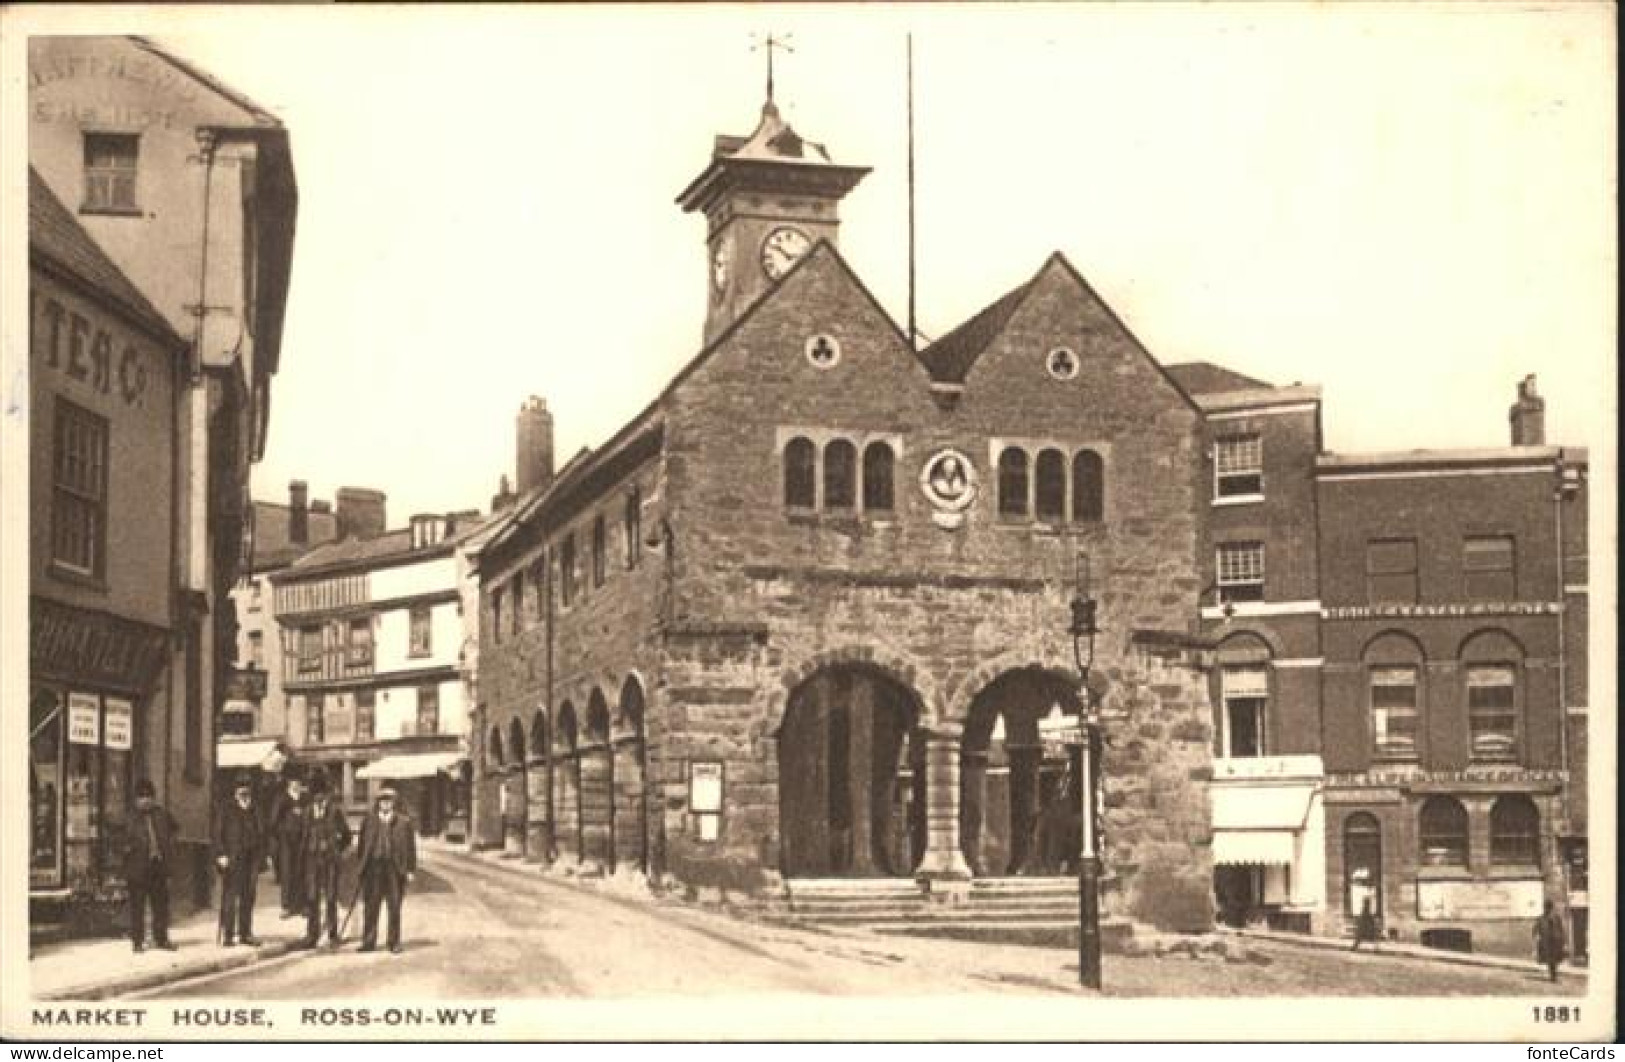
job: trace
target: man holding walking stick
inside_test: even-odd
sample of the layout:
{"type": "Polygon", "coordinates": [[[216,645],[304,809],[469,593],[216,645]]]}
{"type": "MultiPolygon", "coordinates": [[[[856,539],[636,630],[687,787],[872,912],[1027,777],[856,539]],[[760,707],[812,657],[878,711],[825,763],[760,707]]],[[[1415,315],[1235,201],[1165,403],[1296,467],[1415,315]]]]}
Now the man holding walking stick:
{"type": "Polygon", "coordinates": [[[253,783],[245,776],[236,781],[233,797],[217,817],[212,835],[217,872],[221,875],[220,943],[229,948],[239,941],[244,945],[257,946],[260,942],[253,934],[252,926],[257,880],[265,853],[264,838],[258,810],[253,806],[253,783]]]}
{"type": "Polygon", "coordinates": [[[311,804],[296,863],[304,874],[303,894],[307,919],[305,942],[306,948],[314,948],[319,941],[325,917],[330,947],[337,947],[341,939],[338,918],[338,894],[341,856],[349,845],[353,836],[343,813],[330,798],[324,778],[318,776],[313,782],[311,804]]]}
{"type": "Polygon", "coordinates": [[[359,848],[360,883],[364,900],[362,944],[359,952],[376,951],[377,925],[380,904],[388,905],[388,948],[393,953],[401,952],[401,909],[405,886],[413,880],[416,867],[415,829],[409,817],[395,809],[396,795],[394,788],[386,786],[377,794],[374,810],[363,823],[359,848]]]}

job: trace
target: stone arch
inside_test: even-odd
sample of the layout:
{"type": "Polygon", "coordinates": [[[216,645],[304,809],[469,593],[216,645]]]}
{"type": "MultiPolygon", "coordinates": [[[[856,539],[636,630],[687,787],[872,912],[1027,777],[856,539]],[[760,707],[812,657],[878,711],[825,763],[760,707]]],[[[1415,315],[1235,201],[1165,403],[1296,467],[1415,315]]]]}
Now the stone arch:
{"type": "Polygon", "coordinates": [[[560,706],[552,736],[552,774],[553,844],[559,858],[569,857],[578,863],[582,857],[580,803],[580,763],[578,743],[578,723],[576,710],[571,700],[565,700],[560,706]]]}
{"type": "Polygon", "coordinates": [[[500,768],[505,763],[504,746],[499,725],[493,725],[490,732],[490,736],[486,746],[486,760],[488,768],[500,768]]]}
{"type": "Polygon", "coordinates": [[[579,755],[580,779],[580,812],[582,828],[583,860],[612,870],[615,864],[615,782],[610,710],[601,686],[594,684],[588,696],[579,755]]]}
{"type": "Polygon", "coordinates": [[[971,695],[961,726],[959,797],[961,849],[973,872],[997,874],[1053,874],[1075,865],[1077,840],[1081,826],[1076,815],[1079,802],[1073,749],[1044,739],[1041,721],[1056,711],[1075,718],[1082,706],[1076,674],[1053,666],[1030,664],[999,670],[971,695]]]}
{"type": "Polygon", "coordinates": [[[1487,627],[1475,630],[1464,637],[1456,652],[1456,658],[1463,662],[1480,662],[1501,661],[1521,664],[1527,656],[1526,648],[1520,640],[1510,632],[1500,627],[1487,627]]]}
{"type": "Polygon", "coordinates": [[[648,868],[648,836],[647,748],[644,717],[646,708],[643,684],[636,674],[628,672],[621,684],[611,724],[613,751],[614,811],[616,855],[617,864],[648,868]]]}
{"type": "Polygon", "coordinates": [[[1367,640],[1361,649],[1361,660],[1372,663],[1387,655],[1394,661],[1413,661],[1424,664],[1428,658],[1425,646],[1415,635],[1408,631],[1389,628],[1378,632],[1367,640]]]}
{"type": "Polygon", "coordinates": [[[1276,633],[1266,629],[1245,627],[1230,631],[1215,647],[1215,656],[1219,663],[1234,662],[1252,662],[1272,660],[1284,656],[1282,641],[1276,633]]]}
{"type": "Polygon", "coordinates": [[[506,747],[509,758],[508,766],[523,766],[526,761],[526,736],[524,728],[520,720],[516,717],[509,722],[509,739],[506,747]]]}
{"type": "Polygon", "coordinates": [[[883,675],[912,693],[921,726],[934,730],[941,721],[940,692],[928,672],[906,654],[882,643],[840,646],[813,653],[782,669],[780,679],[787,698],[777,702],[778,718],[769,733],[777,734],[788,706],[788,695],[820,671],[833,667],[852,666],[864,667],[883,675]]]}
{"type": "Polygon", "coordinates": [[[526,767],[527,819],[527,832],[525,842],[525,857],[533,861],[546,861],[552,859],[552,736],[550,732],[547,709],[539,705],[533,714],[529,734],[529,762],[526,767]]]}
{"type": "MultiPolygon", "coordinates": [[[[966,675],[955,687],[946,704],[946,711],[941,723],[942,727],[961,731],[969,716],[972,703],[981,692],[1006,673],[1027,670],[1035,670],[1051,674],[1059,680],[1070,681],[1075,688],[1081,682],[1072,659],[1053,656],[1035,658],[1029,651],[1005,654],[983,662],[966,675]]],[[[1099,671],[1092,673],[1091,687],[1099,701],[1100,696],[1099,671]]]]}
{"type": "Polygon", "coordinates": [[[530,754],[532,759],[545,758],[551,746],[551,739],[548,729],[547,712],[545,707],[538,707],[533,714],[530,730],[529,743],[530,754]]]}
{"type": "Polygon", "coordinates": [[[504,851],[513,855],[520,855],[524,851],[528,834],[528,779],[526,733],[522,721],[516,716],[509,721],[506,768],[501,783],[502,789],[501,806],[504,851]]]}

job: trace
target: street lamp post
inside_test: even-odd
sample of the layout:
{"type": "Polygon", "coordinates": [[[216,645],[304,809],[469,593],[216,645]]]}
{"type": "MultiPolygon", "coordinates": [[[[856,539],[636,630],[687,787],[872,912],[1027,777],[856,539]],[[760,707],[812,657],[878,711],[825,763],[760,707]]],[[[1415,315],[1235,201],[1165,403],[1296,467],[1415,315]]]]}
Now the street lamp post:
{"type": "Polygon", "coordinates": [[[1098,990],[1102,987],[1099,911],[1099,884],[1100,862],[1095,822],[1101,742],[1100,721],[1091,695],[1089,679],[1094,655],[1094,640],[1099,631],[1097,620],[1097,601],[1090,595],[1089,556],[1081,553],[1077,557],[1077,590],[1071,604],[1071,623],[1069,629],[1080,679],[1079,783],[1081,810],[1081,829],[1078,871],[1080,930],[1079,937],[1079,973],[1082,986],[1098,990]]]}

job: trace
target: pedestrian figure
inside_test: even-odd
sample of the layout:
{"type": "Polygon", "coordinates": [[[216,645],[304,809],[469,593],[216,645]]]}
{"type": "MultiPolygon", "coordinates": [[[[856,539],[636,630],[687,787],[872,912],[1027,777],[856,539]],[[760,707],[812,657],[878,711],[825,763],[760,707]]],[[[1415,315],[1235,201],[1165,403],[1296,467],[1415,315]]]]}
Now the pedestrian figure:
{"type": "Polygon", "coordinates": [[[306,883],[302,859],[308,810],[302,779],[290,775],[285,784],[285,790],[272,817],[271,834],[275,849],[280,889],[282,918],[292,917],[305,911],[304,887],[306,883]]]}
{"type": "Polygon", "coordinates": [[[175,820],[168,811],[157,804],[155,787],[151,781],[143,778],[135,784],[135,807],[125,839],[124,863],[130,910],[130,931],[134,952],[145,950],[145,917],[147,905],[151,905],[153,938],[156,947],[167,950],[176,949],[169,937],[169,911],[168,880],[169,868],[173,865],[175,820]]]}
{"type": "Polygon", "coordinates": [[[1362,943],[1369,942],[1376,951],[1380,938],[1380,929],[1372,898],[1366,897],[1363,902],[1362,908],[1356,918],[1353,950],[1357,951],[1362,943]]]}
{"type": "Polygon", "coordinates": [[[374,812],[364,821],[359,848],[359,865],[363,898],[363,938],[360,952],[376,951],[377,924],[380,904],[388,904],[387,945],[392,953],[401,952],[401,910],[405,885],[413,880],[416,867],[415,829],[409,817],[395,808],[396,792],[386,785],[377,795],[374,812]]]}
{"type": "Polygon", "coordinates": [[[220,931],[223,945],[229,947],[239,942],[256,947],[260,942],[253,934],[253,918],[257,880],[265,857],[265,838],[258,812],[254,805],[252,782],[245,776],[236,781],[233,798],[222,810],[215,823],[213,842],[217,870],[221,876],[220,931]]]}
{"type": "Polygon", "coordinates": [[[1558,978],[1558,967],[1566,955],[1566,937],[1563,921],[1549,899],[1545,904],[1543,913],[1536,922],[1533,932],[1537,962],[1546,966],[1550,980],[1555,982],[1558,978]]]}
{"type": "Polygon", "coordinates": [[[336,947],[339,942],[338,898],[341,856],[348,848],[352,838],[352,832],[342,811],[329,796],[324,780],[319,778],[313,782],[311,804],[298,858],[305,874],[304,889],[307,923],[305,941],[306,947],[315,947],[319,941],[325,917],[330,946],[336,947]]]}

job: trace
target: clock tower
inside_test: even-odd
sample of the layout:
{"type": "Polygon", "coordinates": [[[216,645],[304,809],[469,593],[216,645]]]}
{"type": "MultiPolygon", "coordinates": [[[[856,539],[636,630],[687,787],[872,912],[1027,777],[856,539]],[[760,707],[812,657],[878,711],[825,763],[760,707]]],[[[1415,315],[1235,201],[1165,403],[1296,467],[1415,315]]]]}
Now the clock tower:
{"type": "Polygon", "coordinates": [[[821,239],[835,243],[838,226],[837,203],[869,172],[869,168],[835,165],[822,145],[802,139],[782,118],[770,98],[755,131],[746,137],[718,135],[708,167],[676,198],[686,212],[703,212],[707,220],[706,253],[707,312],[703,339],[708,345],[821,239]]]}

